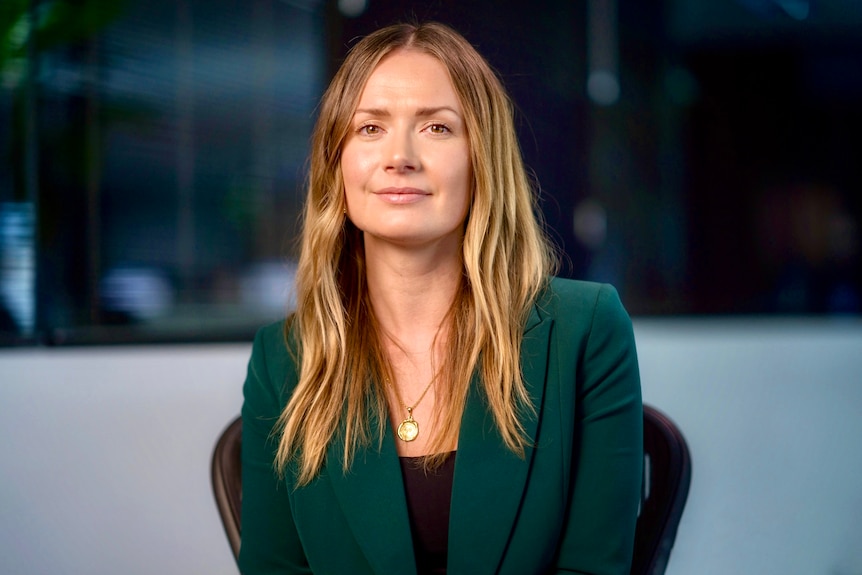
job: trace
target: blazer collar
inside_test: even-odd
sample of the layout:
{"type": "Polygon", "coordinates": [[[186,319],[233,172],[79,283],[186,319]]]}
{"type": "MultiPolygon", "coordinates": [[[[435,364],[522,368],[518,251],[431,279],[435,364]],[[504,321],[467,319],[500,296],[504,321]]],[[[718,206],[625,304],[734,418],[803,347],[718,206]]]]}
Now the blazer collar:
{"type": "MultiPolygon", "coordinates": [[[[485,402],[478,375],[474,375],[462,419],[456,458],[449,530],[449,574],[485,575],[495,573],[502,559],[525,487],[534,449],[529,445],[522,460],[504,445],[485,402]]],[[[374,573],[381,575],[396,573],[415,575],[415,561],[403,482],[392,428],[387,424],[381,449],[369,448],[357,453],[350,472],[344,473],[341,466],[343,443],[334,440],[328,449],[326,471],[339,504],[374,573]]],[[[525,418],[524,425],[528,438],[534,440],[541,415],[547,367],[548,345],[552,320],[542,318],[534,306],[526,323],[522,351],[523,373],[536,414],[525,418]]]]}
{"type": "Polygon", "coordinates": [[[549,337],[552,319],[542,320],[534,308],[526,325],[522,349],[522,368],[529,395],[536,412],[522,421],[529,441],[523,460],[508,449],[499,434],[492,415],[486,405],[478,377],[474,377],[461,425],[458,449],[456,457],[449,532],[449,574],[489,575],[497,572],[517,517],[518,510],[525,489],[534,452],[532,445],[535,440],[543,403],[547,366],[549,337]]]}
{"type": "MultiPolygon", "coordinates": [[[[374,573],[378,575],[397,573],[416,575],[415,559],[403,480],[391,426],[387,423],[381,449],[369,448],[357,452],[349,472],[345,474],[341,465],[343,444],[340,440],[331,442],[327,454],[326,471],[337,499],[357,542],[362,549],[374,573]]],[[[338,552],[335,546],[333,552],[338,552]]]]}

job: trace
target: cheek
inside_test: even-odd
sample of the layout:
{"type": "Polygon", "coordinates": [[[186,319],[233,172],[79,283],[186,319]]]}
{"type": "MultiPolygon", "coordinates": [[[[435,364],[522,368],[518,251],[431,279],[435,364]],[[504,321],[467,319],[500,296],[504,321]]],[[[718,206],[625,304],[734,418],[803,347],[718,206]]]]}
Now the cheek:
{"type": "Polygon", "coordinates": [[[462,156],[462,161],[458,164],[457,174],[452,183],[462,194],[463,208],[465,216],[472,201],[473,189],[473,173],[471,164],[469,159],[469,155],[462,156]]]}
{"type": "Polygon", "coordinates": [[[342,153],[340,165],[344,186],[348,191],[362,185],[368,178],[370,167],[368,158],[364,157],[355,150],[350,147],[346,147],[342,153]]]}
{"type": "Polygon", "coordinates": [[[352,167],[348,165],[342,164],[342,186],[346,199],[349,199],[353,195],[355,195],[357,189],[361,186],[361,182],[359,180],[352,167]]]}

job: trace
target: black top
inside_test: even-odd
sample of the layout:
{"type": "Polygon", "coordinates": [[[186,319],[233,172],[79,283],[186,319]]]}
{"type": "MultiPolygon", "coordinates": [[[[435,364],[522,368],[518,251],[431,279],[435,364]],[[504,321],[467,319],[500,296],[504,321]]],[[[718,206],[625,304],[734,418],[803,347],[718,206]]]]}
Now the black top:
{"type": "Polygon", "coordinates": [[[454,474],[455,452],[449,453],[440,468],[426,473],[423,467],[423,457],[401,457],[400,461],[404,483],[418,575],[445,575],[447,570],[448,530],[452,487],[454,474]]]}

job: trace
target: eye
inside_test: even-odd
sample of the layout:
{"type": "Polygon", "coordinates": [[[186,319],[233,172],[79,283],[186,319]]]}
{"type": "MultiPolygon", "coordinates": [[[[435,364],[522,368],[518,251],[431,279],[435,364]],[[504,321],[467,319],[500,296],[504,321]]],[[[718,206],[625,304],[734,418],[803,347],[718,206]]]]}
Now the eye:
{"type": "Polygon", "coordinates": [[[363,135],[370,136],[378,135],[381,130],[379,126],[372,124],[367,124],[362,126],[358,130],[358,132],[363,135]]]}
{"type": "Polygon", "coordinates": [[[428,131],[433,134],[438,135],[446,134],[451,132],[450,128],[444,124],[436,123],[432,124],[428,127],[428,131]]]}

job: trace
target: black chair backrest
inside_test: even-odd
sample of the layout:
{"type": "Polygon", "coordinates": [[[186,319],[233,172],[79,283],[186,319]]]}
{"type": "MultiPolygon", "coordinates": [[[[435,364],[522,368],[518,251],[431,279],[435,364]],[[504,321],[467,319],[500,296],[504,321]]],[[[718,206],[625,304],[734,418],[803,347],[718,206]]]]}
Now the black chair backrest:
{"type": "MultiPolygon", "coordinates": [[[[691,474],[690,455],[684,437],[672,421],[656,409],[644,405],[644,477],[641,507],[637,522],[633,563],[631,575],[662,575],[665,571],[687,497],[691,474]]],[[[238,417],[227,426],[218,440],[212,458],[212,480],[215,499],[234,556],[238,557],[241,538],[241,448],[242,420],[238,417]]]]}
{"type": "Polygon", "coordinates": [[[634,555],[631,575],[660,575],[664,574],[687,498],[691,477],[691,462],[689,450],[683,435],[672,420],[651,406],[644,405],[644,475],[641,505],[636,529],[634,555]]]}
{"type": "Polygon", "coordinates": [[[238,558],[241,538],[240,526],[241,510],[241,450],[242,420],[238,416],[227,427],[220,436],[216,444],[212,459],[211,476],[216,503],[228,539],[235,558],[238,558]]]}

